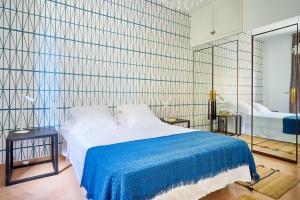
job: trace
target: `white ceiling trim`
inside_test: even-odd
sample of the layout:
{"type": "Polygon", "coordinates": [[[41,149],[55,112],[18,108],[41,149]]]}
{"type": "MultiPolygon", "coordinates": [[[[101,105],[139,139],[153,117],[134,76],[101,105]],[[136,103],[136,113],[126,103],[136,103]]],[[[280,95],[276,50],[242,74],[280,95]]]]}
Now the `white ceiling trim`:
{"type": "Polygon", "coordinates": [[[209,0],[157,0],[163,3],[165,5],[171,8],[174,8],[186,11],[189,11],[196,7],[200,7],[204,2],[211,1],[209,0]]]}

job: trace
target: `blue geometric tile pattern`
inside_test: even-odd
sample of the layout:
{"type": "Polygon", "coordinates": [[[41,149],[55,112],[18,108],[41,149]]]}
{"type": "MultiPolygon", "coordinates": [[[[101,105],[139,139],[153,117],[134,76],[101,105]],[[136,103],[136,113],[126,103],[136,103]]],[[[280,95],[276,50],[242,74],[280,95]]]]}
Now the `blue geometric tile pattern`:
{"type": "MultiPolygon", "coordinates": [[[[164,116],[163,103],[172,96],[171,108],[175,116],[192,119],[192,55],[189,42],[190,34],[190,16],[183,12],[169,8],[155,1],[123,0],[28,0],[24,1],[16,0],[1,0],[0,11],[0,41],[1,45],[0,54],[0,119],[0,162],[4,162],[5,140],[9,130],[20,128],[21,120],[29,127],[58,126],[67,118],[69,108],[76,105],[94,105],[103,104],[108,105],[114,113],[115,105],[130,103],[148,103],[158,116],[164,116]],[[25,93],[37,99],[34,105],[24,101],[24,113],[21,117],[21,96],[25,93]]],[[[48,139],[18,143],[14,148],[18,149],[15,155],[16,160],[28,159],[41,156],[47,156],[49,152],[48,139]]]]}

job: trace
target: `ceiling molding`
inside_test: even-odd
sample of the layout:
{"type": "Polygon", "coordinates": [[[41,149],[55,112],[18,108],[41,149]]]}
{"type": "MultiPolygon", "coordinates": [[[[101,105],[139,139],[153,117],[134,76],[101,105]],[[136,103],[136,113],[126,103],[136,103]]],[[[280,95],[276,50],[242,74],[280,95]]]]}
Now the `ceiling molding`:
{"type": "Polygon", "coordinates": [[[158,0],[158,1],[171,8],[173,8],[189,12],[192,10],[203,7],[215,1],[216,0],[158,0]]]}

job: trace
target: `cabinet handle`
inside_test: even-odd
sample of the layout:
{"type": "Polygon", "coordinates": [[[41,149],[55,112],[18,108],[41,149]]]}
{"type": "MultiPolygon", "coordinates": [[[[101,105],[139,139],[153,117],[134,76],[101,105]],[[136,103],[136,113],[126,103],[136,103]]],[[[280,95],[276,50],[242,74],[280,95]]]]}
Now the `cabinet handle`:
{"type": "Polygon", "coordinates": [[[216,33],[214,29],[211,33],[211,35],[215,34],[216,33]]]}

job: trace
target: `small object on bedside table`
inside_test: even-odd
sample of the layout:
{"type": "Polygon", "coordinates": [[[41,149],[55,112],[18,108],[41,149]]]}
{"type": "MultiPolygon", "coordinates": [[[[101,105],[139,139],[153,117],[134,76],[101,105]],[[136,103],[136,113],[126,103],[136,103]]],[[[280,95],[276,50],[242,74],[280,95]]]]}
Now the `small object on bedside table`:
{"type": "Polygon", "coordinates": [[[167,118],[166,122],[167,121],[172,122],[176,122],[176,118],[173,117],[167,118]]]}
{"type": "Polygon", "coordinates": [[[30,129],[28,133],[19,134],[14,131],[9,132],[9,133],[6,139],[6,174],[5,185],[7,186],[20,183],[50,176],[59,174],[58,173],[58,134],[54,127],[42,127],[44,128],[32,129],[31,131],[30,129]],[[23,161],[23,164],[19,165],[14,165],[13,160],[13,151],[15,150],[13,147],[13,143],[17,141],[28,140],[39,139],[41,138],[51,138],[51,158],[52,159],[35,162],[23,161]],[[46,163],[48,162],[52,162],[54,170],[55,171],[44,174],[34,176],[16,180],[11,180],[12,174],[14,169],[40,164],[46,163]]]}
{"type": "Polygon", "coordinates": [[[233,113],[226,111],[220,111],[218,115],[221,116],[232,116],[233,114],[233,113]]]}
{"type": "Polygon", "coordinates": [[[190,128],[190,120],[184,119],[180,119],[172,117],[173,118],[169,118],[167,119],[161,118],[161,121],[172,125],[182,123],[187,123],[187,128],[190,128]]]}

